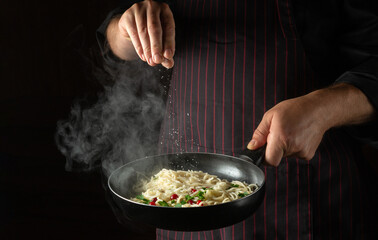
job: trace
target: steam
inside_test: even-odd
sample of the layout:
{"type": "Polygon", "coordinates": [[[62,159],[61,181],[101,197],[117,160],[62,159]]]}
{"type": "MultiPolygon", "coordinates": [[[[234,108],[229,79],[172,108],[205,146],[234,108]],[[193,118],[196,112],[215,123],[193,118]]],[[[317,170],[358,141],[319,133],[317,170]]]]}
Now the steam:
{"type": "Polygon", "coordinates": [[[160,127],[165,109],[164,98],[166,91],[162,82],[167,81],[166,76],[161,68],[142,67],[140,63],[120,64],[118,69],[112,75],[114,82],[111,86],[104,86],[104,91],[99,97],[98,101],[90,107],[86,108],[79,103],[75,103],[67,120],[57,122],[56,143],[58,148],[66,158],[66,171],[88,171],[101,166],[107,176],[117,168],[129,161],[156,154],[160,127]]]}

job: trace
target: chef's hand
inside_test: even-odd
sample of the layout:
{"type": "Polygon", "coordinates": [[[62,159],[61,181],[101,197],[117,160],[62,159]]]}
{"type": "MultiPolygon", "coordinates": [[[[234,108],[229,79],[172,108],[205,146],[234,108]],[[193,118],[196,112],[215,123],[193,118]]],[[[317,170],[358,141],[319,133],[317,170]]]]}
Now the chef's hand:
{"type": "Polygon", "coordinates": [[[274,166],[278,166],[282,158],[291,156],[309,160],[313,157],[321,141],[325,131],[333,127],[352,124],[359,124],[370,120],[375,117],[375,109],[363,93],[359,89],[347,84],[339,84],[332,87],[315,91],[304,96],[292,99],[286,100],[278,104],[265,113],[261,122],[254,132],[252,138],[247,147],[252,150],[260,147],[267,143],[265,158],[267,163],[274,166]]]}
{"type": "Polygon", "coordinates": [[[152,66],[160,64],[167,68],[173,67],[174,63],[173,57],[175,50],[175,23],[172,12],[166,3],[157,2],[149,0],[136,3],[128,9],[120,16],[116,17],[110,22],[106,32],[109,44],[113,52],[120,58],[126,60],[132,60],[138,57],[152,66]]]}

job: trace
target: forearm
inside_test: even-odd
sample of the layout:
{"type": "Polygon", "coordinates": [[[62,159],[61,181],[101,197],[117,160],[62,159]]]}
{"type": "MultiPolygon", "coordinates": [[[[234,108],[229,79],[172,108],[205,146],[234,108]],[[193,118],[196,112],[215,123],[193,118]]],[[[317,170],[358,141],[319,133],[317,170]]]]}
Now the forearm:
{"type": "Polygon", "coordinates": [[[111,51],[118,57],[123,60],[134,60],[138,58],[138,56],[132,43],[129,38],[124,36],[121,32],[118,25],[119,20],[121,16],[115,16],[110,22],[107,28],[106,33],[106,37],[110,47],[111,51]]]}
{"type": "Polygon", "coordinates": [[[324,124],[325,130],[335,127],[348,125],[361,124],[373,120],[376,116],[376,110],[362,91],[349,84],[341,83],[330,87],[312,92],[306,96],[317,102],[322,116],[320,116],[324,124]]]}
{"type": "Polygon", "coordinates": [[[341,83],[328,88],[317,90],[300,97],[286,100],[281,102],[266,112],[263,117],[259,125],[255,130],[252,138],[247,147],[252,150],[260,147],[267,143],[265,159],[271,165],[278,166],[282,158],[288,156],[294,156],[308,160],[312,159],[320,143],[324,133],[330,128],[348,125],[361,124],[373,120],[376,116],[376,111],[363,92],[352,85],[341,83]]]}

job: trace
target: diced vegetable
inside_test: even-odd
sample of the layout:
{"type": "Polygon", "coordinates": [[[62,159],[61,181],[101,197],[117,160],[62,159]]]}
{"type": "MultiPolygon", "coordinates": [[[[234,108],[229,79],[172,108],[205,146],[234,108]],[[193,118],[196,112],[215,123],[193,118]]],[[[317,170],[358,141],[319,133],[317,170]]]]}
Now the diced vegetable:
{"type": "Polygon", "coordinates": [[[136,198],[143,201],[145,204],[149,204],[147,203],[151,202],[142,195],[137,195],[136,198]]]}
{"type": "Polygon", "coordinates": [[[249,194],[246,192],[242,193],[240,193],[237,195],[241,198],[246,196],[249,194]]]}
{"type": "Polygon", "coordinates": [[[204,191],[200,191],[194,196],[197,197],[199,198],[197,199],[203,200],[206,198],[204,196],[205,192],[204,191]]]}
{"type": "Polygon", "coordinates": [[[160,206],[164,206],[169,207],[169,204],[167,202],[163,201],[159,201],[158,203],[160,206]]]}
{"type": "Polygon", "coordinates": [[[172,194],[170,198],[171,200],[179,198],[178,197],[178,195],[176,194],[172,194]]]}
{"type": "Polygon", "coordinates": [[[186,201],[188,201],[195,198],[193,197],[195,196],[186,195],[185,197],[186,201]]]}

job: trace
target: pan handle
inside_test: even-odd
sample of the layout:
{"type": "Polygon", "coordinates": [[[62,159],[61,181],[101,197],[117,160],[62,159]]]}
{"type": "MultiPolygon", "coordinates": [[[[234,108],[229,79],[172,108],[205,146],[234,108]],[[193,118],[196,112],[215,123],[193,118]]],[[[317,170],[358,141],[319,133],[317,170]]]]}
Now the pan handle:
{"type": "Polygon", "coordinates": [[[249,150],[249,149],[245,147],[242,151],[239,157],[248,161],[252,161],[255,165],[260,166],[263,162],[265,159],[266,144],[263,146],[255,150],[249,150]]]}

